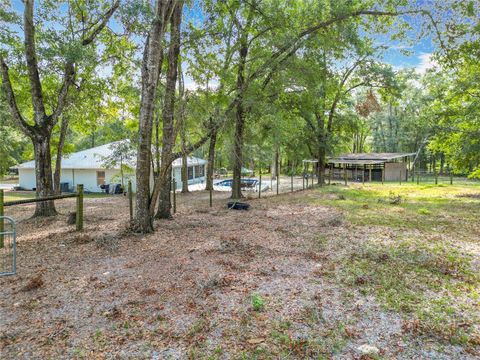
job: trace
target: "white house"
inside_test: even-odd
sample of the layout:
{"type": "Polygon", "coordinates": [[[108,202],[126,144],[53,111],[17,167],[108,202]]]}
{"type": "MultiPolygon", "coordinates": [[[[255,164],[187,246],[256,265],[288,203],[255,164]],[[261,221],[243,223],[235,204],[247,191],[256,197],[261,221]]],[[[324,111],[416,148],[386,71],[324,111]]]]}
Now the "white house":
{"type": "MultiPolygon", "coordinates": [[[[118,149],[124,141],[119,141],[66,155],[62,160],[61,180],[62,186],[65,187],[70,191],[76,188],[77,184],[83,184],[85,192],[103,192],[101,185],[111,184],[111,185],[124,183],[125,187],[128,180],[132,181],[133,192],[136,190],[136,181],[134,172],[136,159],[135,155],[122,161],[122,156],[118,149]]],[[[188,172],[188,184],[194,184],[206,181],[205,170],[206,160],[194,157],[187,157],[188,172]]],[[[32,190],[36,188],[35,171],[35,161],[29,161],[16,166],[19,174],[19,186],[25,189],[32,190]]],[[[177,189],[181,189],[181,175],[182,159],[178,158],[173,163],[172,175],[176,178],[177,189]]],[[[153,173],[151,176],[151,183],[153,183],[153,173]]]]}

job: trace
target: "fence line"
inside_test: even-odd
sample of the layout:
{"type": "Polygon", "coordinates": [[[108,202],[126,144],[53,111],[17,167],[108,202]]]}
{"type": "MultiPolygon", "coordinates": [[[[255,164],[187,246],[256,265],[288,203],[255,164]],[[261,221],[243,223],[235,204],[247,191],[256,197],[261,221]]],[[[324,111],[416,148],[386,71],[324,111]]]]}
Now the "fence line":
{"type": "MultiPolygon", "coordinates": [[[[4,208],[6,207],[41,202],[50,201],[69,198],[77,198],[76,205],[76,230],[79,231],[83,230],[83,207],[84,189],[82,184],[77,184],[77,192],[72,194],[56,195],[19,200],[10,201],[4,202],[4,190],[0,190],[0,232],[2,232],[4,228],[3,215],[4,217],[4,208]]],[[[0,240],[0,249],[2,244],[0,240]]]]}

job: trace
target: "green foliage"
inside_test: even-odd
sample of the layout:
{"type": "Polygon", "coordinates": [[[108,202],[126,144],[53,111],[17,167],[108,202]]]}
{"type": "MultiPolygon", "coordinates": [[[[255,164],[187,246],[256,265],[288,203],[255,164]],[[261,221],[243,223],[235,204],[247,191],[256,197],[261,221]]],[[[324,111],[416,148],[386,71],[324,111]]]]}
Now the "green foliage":
{"type": "Polygon", "coordinates": [[[251,298],[251,302],[253,310],[258,312],[263,310],[265,306],[265,302],[263,298],[259,295],[258,294],[254,294],[251,298]]]}

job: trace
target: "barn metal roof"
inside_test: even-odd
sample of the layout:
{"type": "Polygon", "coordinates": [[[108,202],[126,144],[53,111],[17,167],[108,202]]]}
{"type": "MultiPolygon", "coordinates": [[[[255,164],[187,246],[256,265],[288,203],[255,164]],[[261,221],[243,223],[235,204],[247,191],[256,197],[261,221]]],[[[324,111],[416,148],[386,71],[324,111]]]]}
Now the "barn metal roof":
{"type": "Polygon", "coordinates": [[[379,164],[397,159],[415,155],[415,153],[353,153],[349,154],[343,154],[333,158],[328,159],[329,163],[344,164],[379,164]]]}

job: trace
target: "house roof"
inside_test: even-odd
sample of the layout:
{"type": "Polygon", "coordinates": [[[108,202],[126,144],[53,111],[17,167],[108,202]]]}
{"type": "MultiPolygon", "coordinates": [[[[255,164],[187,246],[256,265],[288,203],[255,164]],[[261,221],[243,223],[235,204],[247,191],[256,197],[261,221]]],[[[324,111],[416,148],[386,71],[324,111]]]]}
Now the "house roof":
{"type": "Polygon", "coordinates": [[[397,159],[415,155],[415,153],[352,153],[350,154],[342,154],[337,157],[328,159],[329,163],[344,164],[378,164],[391,161],[397,159]]]}
{"type": "MultiPolygon", "coordinates": [[[[113,169],[120,169],[120,160],[112,161],[112,157],[115,156],[115,151],[128,140],[124,140],[107,144],[65,155],[62,161],[62,169],[104,169],[108,168],[113,169]]],[[[206,160],[194,157],[187,157],[187,165],[198,165],[207,164],[206,160]]],[[[21,169],[35,169],[35,162],[34,160],[17,165],[16,168],[21,169]]],[[[135,167],[136,163],[136,156],[133,156],[133,159],[129,159],[122,161],[130,167],[135,167]]],[[[182,159],[180,158],[173,161],[173,167],[182,167],[182,159]]]]}

